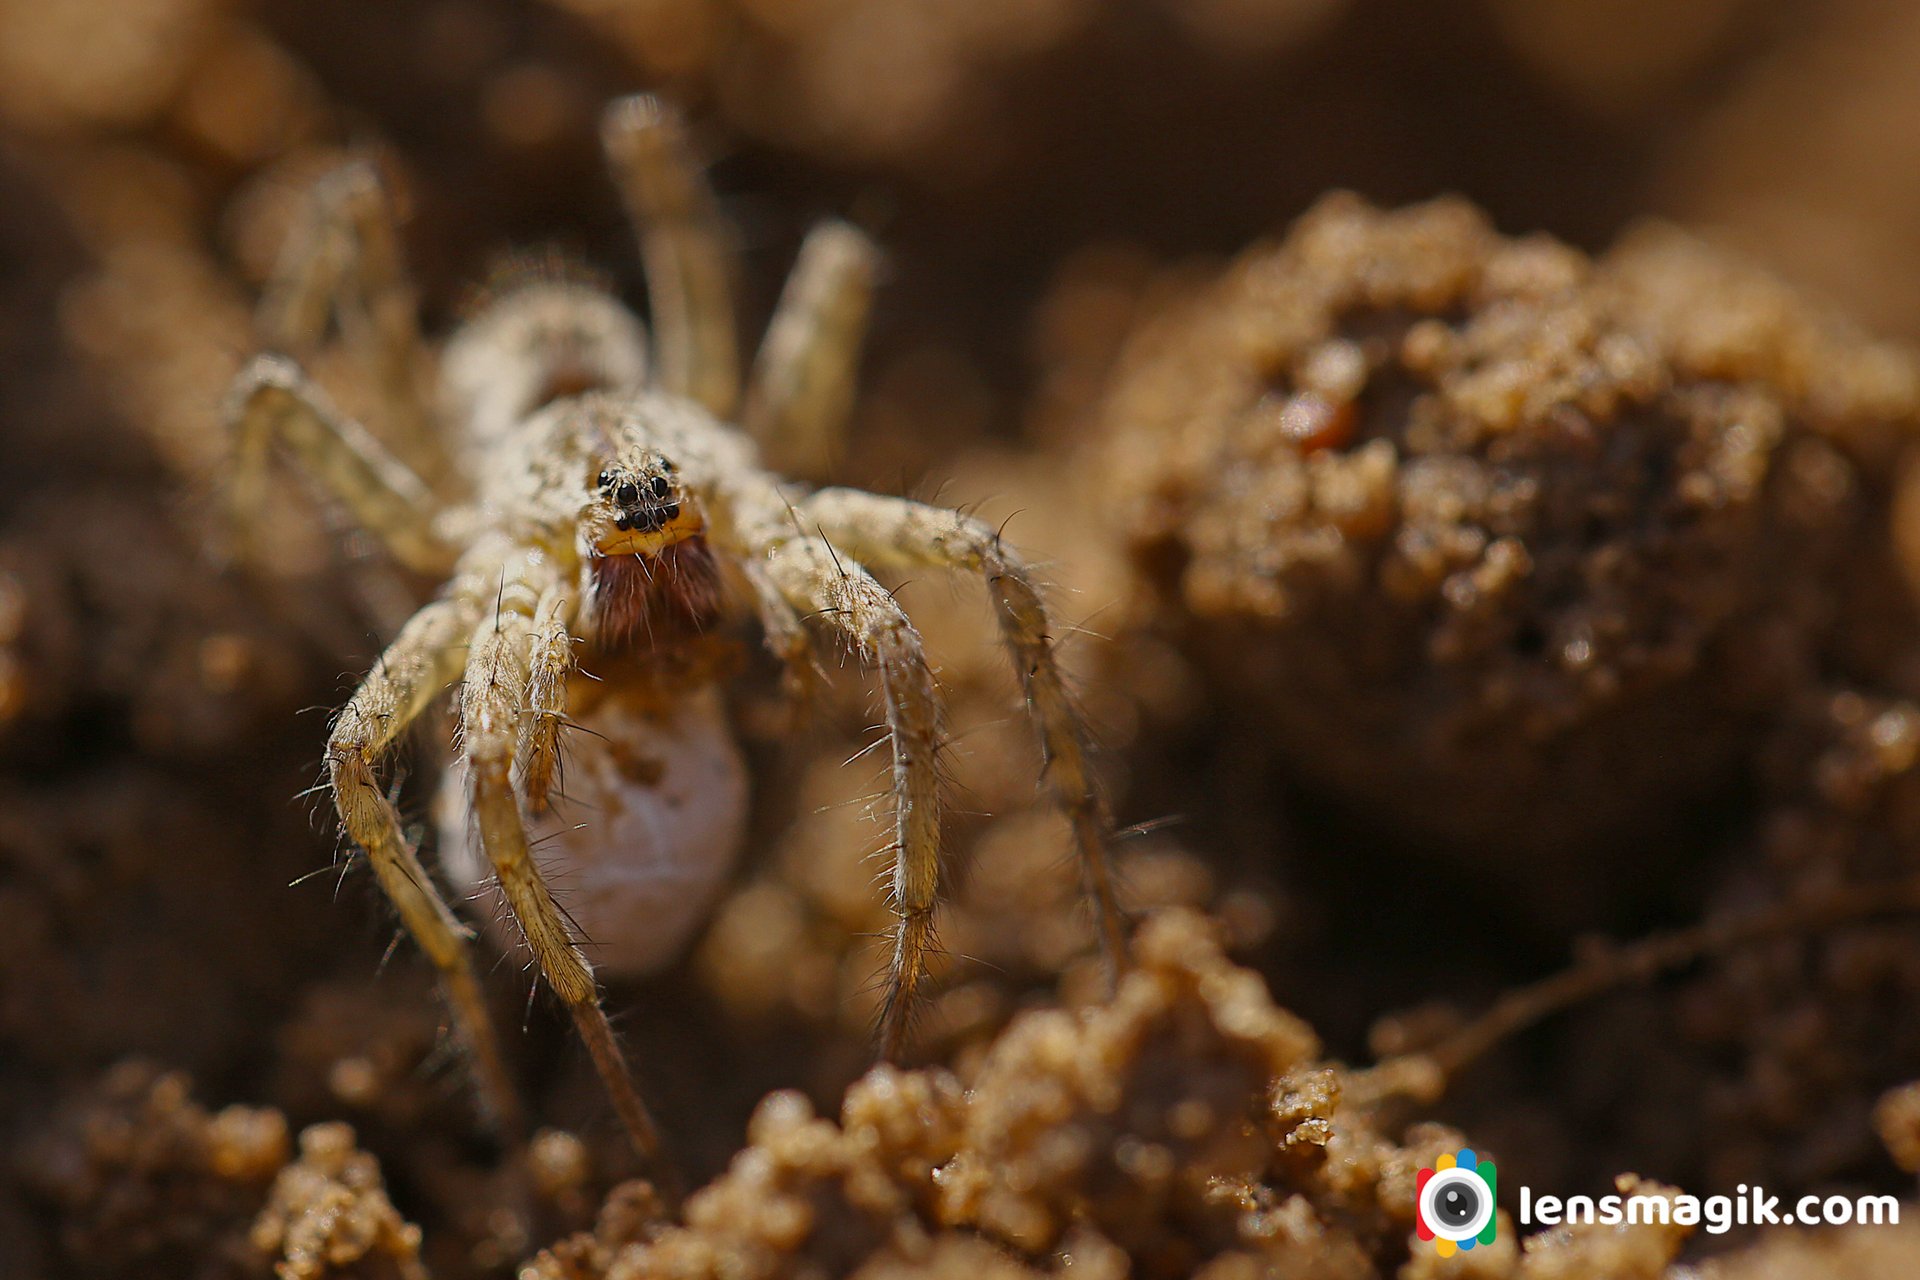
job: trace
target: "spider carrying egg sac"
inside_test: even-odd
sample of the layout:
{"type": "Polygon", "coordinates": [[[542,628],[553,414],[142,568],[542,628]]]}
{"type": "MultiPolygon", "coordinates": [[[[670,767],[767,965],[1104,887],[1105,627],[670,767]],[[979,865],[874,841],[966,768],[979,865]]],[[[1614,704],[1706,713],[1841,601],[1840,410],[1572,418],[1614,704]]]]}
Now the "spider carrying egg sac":
{"type": "MultiPolygon", "coordinates": [[[[744,842],[748,800],[746,769],[717,687],[708,686],[663,697],[659,687],[642,682],[608,685],[577,677],[571,689],[575,729],[567,735],[566,772],[547,812],[528,816],[528,837],[541,869],[594,967],[609,977],[637,977],[671,963],[704,921],[744,842]]],[[[436,807],[443,863],[456,887],[476,897],[490,937],[505,949],[526,951],[511,913],[502,899],[471,822],[465,769],[449,768],[436,807]]]]}

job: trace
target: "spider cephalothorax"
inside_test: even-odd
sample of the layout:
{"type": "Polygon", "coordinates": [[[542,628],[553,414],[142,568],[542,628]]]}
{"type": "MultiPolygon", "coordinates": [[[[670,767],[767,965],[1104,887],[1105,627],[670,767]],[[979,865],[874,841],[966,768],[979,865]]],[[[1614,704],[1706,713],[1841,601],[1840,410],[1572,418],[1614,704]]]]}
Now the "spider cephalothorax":
{"type": "Polygon", "coordinates": [[[450,683],[459,682],[457,751],[440,799],[441,858],[456,881],[498,902],[503,945],[522,941],[573,1019],[636,1147],[651,1154],[657,1138],[600,1005],[594,970],[641,973],[668,961],[703,918],[745,834],[745,773],[718,684],[727,664],[681,660],[689,641],[731,615],[750,617],[789,670],[811,665],[811,632],[831,632],[880,672],[892,748],[894,952],[882,1031],[883,1053],[900,1049],[931,941],[940,870],[940,697],[916,628],[867,567],[956,569],[983,580],[1032,711],[1054,791],[1068,812],[1109,958],[1120,955],[1120,917],[1106,864],[1104,814],[1086,768],[1084,734],[1054,658],[1051,621],[1026,568],[990,526],[959,512],[850,489],[810,489],[771,472],[761,455],[815,460],[829,451],[851,387],[875,255],[864,235],[840,223],[816,229],[804,247],[742,401],[718,218],[675,115],[648,98],[612,107],[604,138],[639,233],[652,288],[653,338],[617,298],[583,281],[541,279],[497,293],[440,350],[439,425],[418,388],[424,361],[384,199],[368,168],[352,167],[321,184],[312,222],[290,245],[261,314],[267,341],[292,352],[316,346],[331,313],[357,345],[386,400],[397,452],[419,460],[429,482],[329,404],[290,358],[258,356],[234,388],[237,502],[263,500],[269,448],[285,449],[403,563],[445,584],[403,627],[333,724],[327,776],[344,828],[438,972],[486,1104],[509,1133],[519,1132],[519,1109],[461,926],[420,859],[375,769],[402,735],[450,683]],[[538,842],[545,867],[566,872],[564,910],[532,850],[538,842]]]}

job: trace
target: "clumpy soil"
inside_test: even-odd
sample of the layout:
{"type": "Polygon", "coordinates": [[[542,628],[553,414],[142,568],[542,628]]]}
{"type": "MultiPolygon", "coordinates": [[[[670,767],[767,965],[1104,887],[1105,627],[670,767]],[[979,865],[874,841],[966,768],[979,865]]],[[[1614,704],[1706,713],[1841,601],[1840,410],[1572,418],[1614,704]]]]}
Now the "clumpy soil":
{"type": "Polygon", "coordinates": [[[1891,514],[1920,397],[1920,376],[1907,356],[1807,310],[1775,284],[1669,232],[1649,228],[1594,262],[1544,237],[1507,241],[1463,202],[1438,202],[1387,215],[1337,197],[1318,204],[1279,247],[1248,253],[1220,280],[1136,337],[1101,415],[1114,429],[1103,459],[1152,592],[1147,610],[1188,624],[1179,636],[1222,690],[1249,702],[1293,774],[1404,836],[1476,860],[1557,876],[1581,861],[1589,897],[1607,850],[1659,841],[1721,795],[1757,750],[1759,722],[1813,715],[1842,688],[1896,697],[1913,693],[1913,607],[1893,540],[1891,514]]]}
{"type": "MultiPolygon", "coordinates": [[[[1623,936],[1668,923],[1802,900],[1838,883],[1893,883],[1912,876],[1916,708],[1907,469],[1920,376],[1906,351],[1870,340],[1758,272],[1668,228],[1644,227],[1594,261],[1544,237],[1506,239],[1459,200],[1385,212],[1337,195],[1139,328],[1122,357],[1089,451],[1140,573],[1134,615],[1143,633],[1189,665],[1187,757],[1223,759],[1291,831],[1298,867],[1340,929],[1376,928],[1404,958],[1457,946],[1467,971],[1504,969],[1491,938],[1556,947],[1570,928],[1623,936]]],[[[1916,1048],[1900,1017],[1920,964],[1907,924],[1880,924],[1776,941],[1711,962],[1679,988],[1588,1012],[1535,1062],[1493,1067],[1547,1088],[1559,1113],[1523,1122],[1560,1132],[1550,1166],[1593,1169],[1594,1138],[1566,1125],[1579,1112],[1690,1179],[1867,1176],[1880,1157],[1862,1120],[1877,1090],[1899,1079],[1916,1048]]],[[[1375,1026],[1376,1046],[1404,1048],[1436,1032],[1413,1018],[1375,1026]]],[[[1428,990],[1447,1001],[1482,978],[1439,974],[1428,990]]]]}
{"type": "MultiPolygon", "coordinates": [[[[1556,5],[1484,0],[1455,21],[1356,0],[1248,4],[588,3],[83,0],[0,9],[0,981],[0,1275],[34,1277],[1152,1276],[1904,1277],[1920,1254],[1912,1227],[1693,1235],[1676,1228],[1519,1232],[1446,1263],[1411,1235],[1416,1171],[1468,1144],[1538,1191],[1911,1193],[1920,1158],[1919,653],[1920,508],[1907,474],[1920,397],[1915,361],[1744,261],[1635,214],[1699,208],[1822,283],[1859,281],[1860,265],[1806,259],[1805,209],[1836,200],[1889,260],[1842,300],[1895,331],[1920,309],[1903,189],[1822,182],[1818,159],[1907,91],[1896,29],[1860,76],[1819,57],[1850,31],[1890,28],[1870,4],[1556,5]],[[733,701],[756,793],[746,862],[686,958],[607,997],[691,1194],[676,1207],[628,1154],[565,1019],[510,961],[482,967],[537,1134],[517,1157],[481,1124],[426,967],[313,792],[328,715],[423,592],[317,505],[290,496],[263,566],[228,565],[210,511],[225,471],[219,400],[254,340],[248,311],[312,179],[351,152],[373,155],[397,195],[429,333],[443,335],[510,251],[582,258],[640,304],[638,264],[592,144],[598,104],[633,87],[667,88],[692,108],[742,244],[743,329],[758,332],[803,228],[829,211],[872,225],[890,256],[842,480],[981,508],[1044,567],[1122,833],[1116,853],[1139,923],[1127,972],[1110,993],[982,591],[919,579],[899,587],[937,657],[953,730],[946,950],[908,1062],[874,1070],[871,1037],[888,914],[874,879],[874,697],[855,671],[833,672],[797,717],[768,668],[743,655],[733,701]],[[1769,103],[1789,90],[1804,147],[1783,176],[1769,103]]],[[[422,831],[451,719],[437,716],[400,755],[395,795],[422,831]]],[[[351,363],[323,356],[314,370],[342,404],[379,422],[351,363]]]]}

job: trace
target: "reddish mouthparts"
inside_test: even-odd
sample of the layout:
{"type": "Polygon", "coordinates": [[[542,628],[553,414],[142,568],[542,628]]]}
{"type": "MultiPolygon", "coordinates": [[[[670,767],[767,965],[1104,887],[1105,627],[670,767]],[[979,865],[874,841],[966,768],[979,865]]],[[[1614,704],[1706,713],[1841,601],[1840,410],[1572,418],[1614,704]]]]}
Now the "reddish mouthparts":
{"type": "Polygon", "coordinates": [[[657,650],[705,630],[717,614],[721,598],[718,568],[705,537],[693,537],[671,544],[650,555],[624,554],[592,557],[592,600],[598,643],[606,650],[657,650]]]}

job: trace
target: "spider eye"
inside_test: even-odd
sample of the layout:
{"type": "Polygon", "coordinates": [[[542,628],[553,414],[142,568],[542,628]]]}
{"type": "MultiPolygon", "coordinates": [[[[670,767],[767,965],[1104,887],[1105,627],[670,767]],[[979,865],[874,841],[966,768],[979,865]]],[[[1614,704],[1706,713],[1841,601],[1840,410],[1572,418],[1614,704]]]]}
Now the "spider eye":
{"type": "Polygon", "coordinates": [[[678,503],[671,503],[660,509],[659,514],[662,519],[669,522],[678,518],[680,514],[680,507],[678,503]]]}
{"type": "Polygon", "coordinates": [[[613,477],[610,471],[606,470],[601,470],[597,477],[597,484],[603,491],[611,488],[613,481],[613,477]]]}
{"type": "Polygon", "coordinates": [[[617,515],[614,522],[617,529],[621,531],[628,531],[632,526],[632,519],[624,512],[617,515]]]}
{"type": "Polygon", "coordinates": [[[665,499],[671,491],[671,486],[664,476],[657,476],[652,479],[651,487],[654,498],[665,499]]]}
{"type": "Polygon", "coordinates": [[[639,500],[639,488],[631,481],[622,481],[616,490],[614,496],[619,503],[626,506],[632,505],[639,500]]]}

